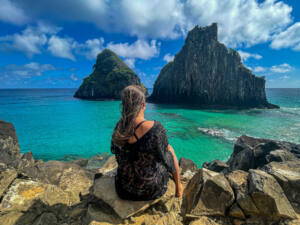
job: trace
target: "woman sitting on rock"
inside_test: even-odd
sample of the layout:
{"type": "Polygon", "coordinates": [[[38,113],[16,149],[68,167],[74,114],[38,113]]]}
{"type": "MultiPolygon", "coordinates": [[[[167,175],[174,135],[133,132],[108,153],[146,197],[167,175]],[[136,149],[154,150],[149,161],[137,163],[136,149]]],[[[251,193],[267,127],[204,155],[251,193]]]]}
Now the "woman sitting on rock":
{"type": "Polygon", "coordinates": [[[182,195],[182,186],[180,180],[180,175],[178,162],[173,149],[168,143],[166,132],[162,124],[158,121],[149,121],[144,119],[144,113],[146,104],[143,90],[139,86],[131,85],[123,90],[121,95],[122,107],[122,117],[117,124],[112,135],[111,148],[112,153],[115,154],[118,164],[117,174],[115,178],[115,183],[116,191],[120,198],[130,200],[152,200],[160,197],[167,191],[169,176],[169,171],[173,174],[176,185],[176,196],[179,197],[182,195]]]}

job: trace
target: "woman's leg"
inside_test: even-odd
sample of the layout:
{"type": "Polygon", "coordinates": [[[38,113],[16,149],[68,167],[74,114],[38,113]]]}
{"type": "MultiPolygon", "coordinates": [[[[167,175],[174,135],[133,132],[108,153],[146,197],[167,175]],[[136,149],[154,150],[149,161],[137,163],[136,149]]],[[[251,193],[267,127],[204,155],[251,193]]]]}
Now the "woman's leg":
{"type": "Polygon", "coordinates": [[[168,145],[168,151],[170,151],[172,155],[174,163],[175,171],[175,173],[173,173],[174,181],[175,179],[176,189],[176,195],[177,197],[181,197],[182,195],[183,190],[180,178],[180,170],[177,158],[175,153],[174,150],[171,145],[168,145]]]}

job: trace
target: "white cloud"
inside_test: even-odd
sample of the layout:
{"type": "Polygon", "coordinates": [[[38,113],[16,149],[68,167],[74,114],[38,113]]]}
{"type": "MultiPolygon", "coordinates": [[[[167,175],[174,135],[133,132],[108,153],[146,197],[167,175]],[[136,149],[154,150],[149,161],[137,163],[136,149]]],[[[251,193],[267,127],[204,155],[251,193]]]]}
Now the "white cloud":
{"type": "Polygon", "coordinates": [[[29,19],[25,14],[23,10],[14,3],[9,0],[0,0],[0,21],[8,22],[11,23],[19,25],[24,24],[29,21],[29,19]]]}
{"type": "Polygon", "coordinates": [[[57,36],[51,36],[48,43],[48,49],[53,55],[58,57],[70,59],[74,61],[75,61],[75,58],[73,54],[72,55],[73,41],[71,38],[61,38],[57,36]]]}
{"type": "Polygon", "coordinates": [[[81,44],[75,43],[76,52],[85,56],[89,59],[95,59],[97,55],[98,54],[102,51],[103,47],[104,39],[102,38],[94,38],[96,39],[91,39],[86,41],[85,43],[81,44]]]}
{"type": "Polygon", "coordinates": [[[133,68],[135,67],[135,59],[131,58],[128,58],[123,61],[130,67],[133,68]]]}
{"type": "Polygon", "coordinates": [[[286,75],[279,78],[285,80],[290,78],[290,77],[286,75]]]}
{"type": "Polygon", "coordinates": [[[268,69],[267,68],[259,66],[258,66],[254,68],[253,71],[258,73],[262,72],[264,72],[268,69]]]}
{"type": "Polygon", "coordinates": [[[142,39],[151,38],[155,39],[160,38],[177,38],[178,36],[185,35],[187,31],[197,24],[204,26],[218,21],[219,27],[219,36],[221,41],[232,47],[241,46],[243,45],[248,46],[269,41],[277,34],[286,28],[292,21],[291,13],[292,7],[282,1],[270,0],[266,0],[262,2],[255,0],[188,0],[184,1],[180,0],[167,0],[163,1],[155,0],[150,1],[144,0],[134,1],[130,0],[110,1],[102,1],[92,0],[82,1],[66,0],[62,1],[58,0],[47,1],[25,0],[15,0],[29,14],[33,17],[50,16],[60,20],[83,21],[93,23],[101,29],[105,31],[114,32],[122,32],[142,39]]]}
{"type": "Polygon", "coordinates": [[[74,81],[78,81],[79,79],[73,72],[70,76],[70,79],[74,81]]]}
{"type": "Polygon", "coordinates": [[[29,26],[20,33],[16,33],[12,35],[8,35],[0,37],[0,50],[3,51],[19,51],[23,52],[29,57],[31,57],[36,54],[41,54],[41,50],[43,47],[47,42],[48,38],[47,36],[51,34],[54,34],[60,31],[61,28],[50,25],[43,23],[38,23],[36,27],[30,26],[29,26]]]}
{"type": "Polygon", "coordinates": [[[0,68],[0,75],[3,76],[7,76],[19,79],[20,78],[30,78],[34,76],[41,76],[47,71],[52,71],[57,69],[52,65],[50,64],[41,64],[34,62],[33,62],[26,64],[22,65],[10,64],[2,68],[0,68]]]}
{"type": "Polygon", "coordinates": [[[115,44],[111,42],[106,46],[120,56],[126,58],[132,58],[130,59],[137,58],[147,60],[154,57],[159,55],[159,50],[160,44],[159,42],[158,44],[156,40],[151,40],[150,45],[147,41],[143,40],[138,40],[131,44],[127,43],[121,43],[115,44]]]}
{"type": "Polygon", "coordinates": [[[170,53],[168,53],[164,56],[163,60],[165,60],[167,62],[173,61],[174,57],[175,56],[170,55],[170,53]]]}
{"type": "Polygon", "coordinates": [[[262,56],[258,54],[245,52],[240,50],[238,51],[243,61],[247,61],[249,58],[260,59],[262,58],[262,56]]]}
{"type": "Polygon", "coordinates": [[[289,64],[286,63],[284,63],[280,65],[275,65],[270,68],[270,71],[276,73],[285,73],[289,72],[293,70],[293,66],[292,68],[289,64]]]}
{"type": "Polygon", "coordinates": [[[287,48],[291,48],[296,51],[300,51],[300,22],[299,22],[297,23],[296,23],[291,26],[286,30],[277,35],[275,35],[270,46],[275,49],[287,48]]]}

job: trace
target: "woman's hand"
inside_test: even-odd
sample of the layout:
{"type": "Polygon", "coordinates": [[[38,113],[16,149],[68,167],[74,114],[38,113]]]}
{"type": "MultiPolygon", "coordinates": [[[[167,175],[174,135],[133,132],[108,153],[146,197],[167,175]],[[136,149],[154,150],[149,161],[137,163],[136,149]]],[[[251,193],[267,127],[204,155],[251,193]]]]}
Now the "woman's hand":
{"type": "Polygon", "coordinates": [[[176,190],[176,197],[181,197],[183,193],[183,187],[181,183],[181,182],[177,185],[176,190]]]}

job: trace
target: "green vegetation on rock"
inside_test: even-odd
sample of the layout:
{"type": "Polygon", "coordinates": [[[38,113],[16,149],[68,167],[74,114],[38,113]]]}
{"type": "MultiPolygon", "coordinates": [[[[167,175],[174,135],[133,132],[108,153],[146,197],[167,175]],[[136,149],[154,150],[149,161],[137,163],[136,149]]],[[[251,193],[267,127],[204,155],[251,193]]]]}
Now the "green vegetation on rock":
{"type": "Polygon", "coordinates": [[[127,86],[132,84],[141,86],[147,94],[147,90],[141,82],[139,78],[132,69],[131,69],[113,52],[111,50],[105,49],[97,56],[96,63],[93,67],[93,71],[88,77],[84,78],[83,82],[75,94],[74,97],[85,99],[119,99],[120,97],[121,90],[127,86]]]}

